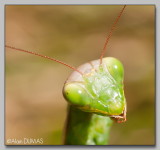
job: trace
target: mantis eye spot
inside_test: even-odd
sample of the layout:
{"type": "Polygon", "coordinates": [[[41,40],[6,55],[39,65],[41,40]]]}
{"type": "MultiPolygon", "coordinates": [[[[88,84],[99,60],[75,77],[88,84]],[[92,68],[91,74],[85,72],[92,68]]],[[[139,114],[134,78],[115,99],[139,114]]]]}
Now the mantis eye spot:
{"type": "Polygon", "coordinates": [[[124,69],[122,64],[118,59],[111,57],[107,57],[103,59],[103,63],[107,68],[109,72],[115,80],[119,82],[120,83],[122,83],[124,74],[124,69]]]}
{"type": "Polygon", "coordinates": [[[88,95],[84,89],[79,85],[75,83],[67,83],[69,84],[65,84],[63,89],[63,93],[64,97],[70,104],[82,106],[87,105],[90,103],[90,99],[88,95]]]}
{"type": "Polygon", "coordinates": [[[78,93],[81,94],[83,92],[80,90],[78,90],[78,93]]]}

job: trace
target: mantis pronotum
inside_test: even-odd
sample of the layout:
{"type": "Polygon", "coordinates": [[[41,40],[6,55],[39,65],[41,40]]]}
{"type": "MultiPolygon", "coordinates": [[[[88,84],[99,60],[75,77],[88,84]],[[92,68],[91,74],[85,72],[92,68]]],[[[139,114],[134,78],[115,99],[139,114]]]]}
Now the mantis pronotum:
{"type": "Polygon", "coordinates": [[[120,12],[114,23],[111,28],[108,36],[107,37],[99,60],[90,61],[89,63],[84,64],[76,69],[76,68],[62,62],[53,58],[36,53],[10,46],[6,44],[6,48],[8,48],[28,53],[49,59],[55,61],[64,65],[74,70],[74,71],[65,83],[63,90],[63,94],[65,98],[69,103],[68,120],[66,130],[65,140],[64,144],[95,145],[103,145],[107,144],[108,140],[108,134],[110,127],[112,123],[112,119],[118,122],[126,122],[126,101],[124,96],[123,87],[123,67],[120,61],[114,58],[110,57],[103,58],[105,53],[107,44],[126,6],[126,4],[120,12]]]}

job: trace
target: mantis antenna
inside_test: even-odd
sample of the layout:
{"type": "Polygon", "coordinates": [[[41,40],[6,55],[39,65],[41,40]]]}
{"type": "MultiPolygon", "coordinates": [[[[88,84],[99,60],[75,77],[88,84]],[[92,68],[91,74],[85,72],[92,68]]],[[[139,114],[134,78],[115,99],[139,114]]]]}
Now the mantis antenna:
{"type": "MultiPolygon", "coordinates": [[[[20,49],[12,46],[6,45],[5,46],[5,47],[15,50],[28,53],[31,54],[41,57],[46,58],[48,59],[56,62],[66,66],[70,68],[71,69],[76,71],[82,75],[83,75],[83,73],[75,68],[76,67],[73,67],[61,61],[47,56],[37,53],[26,50],[20,49]]],[[[113,30],[115,30],[116,25],[118,22],[122,14],[123,13],[126,6],[125,4],[124,6],[120,12],[114,23],[111,28],[109,34],[106,39],[103,49],[101,53],[100,60],[100,64],[102,64],[102,60],[104,55],[105,54],[107,45],[111,36],[112,36],[113,30]]]]}
{"type": "Polygon", "coordinates": [[[69,65],[63,62],[58,60],[44,55],[37,53],[26,50],[21,49],[14,47],[6,45],[5,46],[5,47],[15,50],[28,53],[31,54],[41,57],[51,60],[66,66],[70,68],[71,69],[75,70],[76,71],[82,75],[83,75],[83,73],[76,69],[76,68],[69,65]]]}
{"type": "Polygon", "coordinates": [[[106,36],[106,40],[103,48],[101,53],[100,60],[100,64],[102,64],[102,60],[104,55],[106,51],[106,48],[110,38],[111,38],[112,34],[115,29],[118,22],[123,13],[126,6],[125,4],[124,6],[117,17],[113,24],[107,37],[106,36]]]}

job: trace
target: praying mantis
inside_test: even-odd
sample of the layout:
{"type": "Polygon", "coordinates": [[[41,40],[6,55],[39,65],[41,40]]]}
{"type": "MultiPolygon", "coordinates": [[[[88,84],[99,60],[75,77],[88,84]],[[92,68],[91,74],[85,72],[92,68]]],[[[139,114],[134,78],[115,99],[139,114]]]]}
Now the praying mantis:
{"type": "Polygon", "coordinates": [[[101,53],[100,59],[91,61],[80,66],[81,67],[76,68],[56,59],[33,52],[25,50],[8,45],[4,46],[8,49],[24,52],[45,58],[49,59],[56,62],[68,67],[74,71],[69,77],[65,83],[63,89],[63,94],[68,103],[68,115],[65,130],[64,144],[69,145],[104,145],[108,144],[109,132],[113,122],[113,120],[119,123],[126,121],[126,115],[127,109],[126,100],[124,94],[123,86],[124,69],[122,63],[118,59],[111,57],[107,57],[103,58],[105,54],[107,45],[117,24],[125,9],[127,5],[124,5],[112,26],[108,35],[101,53]]]}

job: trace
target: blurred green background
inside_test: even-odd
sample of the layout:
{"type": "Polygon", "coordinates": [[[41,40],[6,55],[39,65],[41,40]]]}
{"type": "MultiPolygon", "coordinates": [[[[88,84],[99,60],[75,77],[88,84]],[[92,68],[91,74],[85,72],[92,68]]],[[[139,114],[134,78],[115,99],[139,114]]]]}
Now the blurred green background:
{"type": "MultiPolygon", "coordinates": [[[[102,5],[96,6],[54,6],[50,5],[46,6],[31,6],[27,5],[21,6],[13,6],[9,5],[5,7],[6,15],[6,44],[20,48],[37,52],[63,61],[76,67],[88,61],[99,59],[101,51],[110,28],[123,6],[118,5],[112,6],[102,5]]],[[[132,5],[127,7],[117,26],[117,28],[109,42],[105,56],[110,56],[118,58],[124,64],[125,72],[125,77],[124,81],[125,87],[125,93],[127,101],[127,122],[120,124],[114,123],[110,133],[110,145],[151,145],[155,144],[155,55],[155,6],[132,5]]],[[[6,139],[11,138],[23,139],[24,137],[29,138],[44,138],[44,145],[57,145],[62,144],[63,132],[64,125],[67,112],[67,104],[62,95],[63,84],[72,71],[72,70],[60,64],[38,57],[6,48],[6,103],[5,107],[6,114],[5,131],[6,139]]]]}

